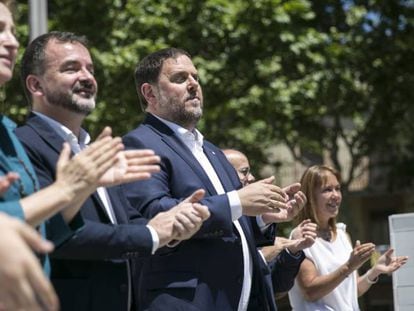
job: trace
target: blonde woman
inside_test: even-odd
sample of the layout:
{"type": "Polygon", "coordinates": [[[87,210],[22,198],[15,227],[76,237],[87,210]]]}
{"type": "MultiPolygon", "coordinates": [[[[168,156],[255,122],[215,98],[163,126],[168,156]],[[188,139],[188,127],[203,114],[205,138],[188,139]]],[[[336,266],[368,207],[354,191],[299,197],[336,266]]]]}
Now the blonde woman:
{"type": "Polygon", "coordinates": [[[334,169],[323,165],[317,165],[307,169],[301,179],[302,190],[308,199],[307,203],[295,220],[299,222],[308,219],[317,224],[318,228],[316,242],[309,248],[304,250],[306,257],[302,263],[293,288],[289,293],[290,302],[293,310],[307,311],[322,310],[359,310],[358,297],[362,295],[377,281],[380,274],[389,274],[401,267],[407,260],[407,256],[394,257],[392,248],[381,256],[375,265],[362,276],[359,276],[357,271],[371,256],[375,249],[375,245],[371,243],[361,244],[358,240],[353,247],[346,231],[346,225],[342,223],[337,223],[337,218],[342,199],[340,174],[334,169]]]}

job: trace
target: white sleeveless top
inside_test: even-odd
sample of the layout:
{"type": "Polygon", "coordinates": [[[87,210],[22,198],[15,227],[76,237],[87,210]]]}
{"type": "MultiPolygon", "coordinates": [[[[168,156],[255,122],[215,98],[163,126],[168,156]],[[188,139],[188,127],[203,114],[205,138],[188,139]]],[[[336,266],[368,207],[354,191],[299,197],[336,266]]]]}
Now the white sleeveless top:
{"type": "MultiPolygon", "coordinates": [[[[355,311],[360,310],[358,305],[357,284],[357,273],[355,270],[331,292],[317,301],[311,302],[305,300],[296,281],[293,288],[289,292],[290,303],[294,311],[329,311],[333,310],[338,311],[355,311]]],[[[310,248],[304,250],[306,257],[314,263],[316,268],[320,275],[325,275],[334,271],[348,260],[353,248],[346,233],[346,225],[342,223],[337,223],[337,235],[335,241],[331,242],[318,238],[310,248]]]]}

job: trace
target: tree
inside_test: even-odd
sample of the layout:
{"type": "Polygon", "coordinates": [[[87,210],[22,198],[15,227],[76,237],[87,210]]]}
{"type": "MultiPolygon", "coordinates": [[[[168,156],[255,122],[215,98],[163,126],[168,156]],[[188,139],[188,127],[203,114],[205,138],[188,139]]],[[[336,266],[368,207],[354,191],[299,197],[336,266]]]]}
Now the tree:
{"type": "MultiPolygon", "coordinates": [[[[258,167],[268,162],[265,151],[272,145],[286,143],[296,159],[307,165],[311,163],[306,155],[327,152],[332,163],[340,169],[345,177],[345,189],[352,182],[364,157],[371,156],[370,169],[386,167],[384,179],[391,185],[400,186],[399,179],[405,185],[412,183],[414,145],[412,131],[413,103],[413,2],[398,0],[383,1],[375,0],[328,0],[258,0],[254,1],[196,0],[115,0],[87,1],[49,0],[49,30],[66,30],[86,35],[91,42],[99,89],[98,109],[88,117],[88,127],[95,135],[103,125],[112,125],[116,134],[122,134],[134,128],[142,118],[133,82],[133,70],[137,61],[149,52],[168,46],[182,47],[191,53],[199,70],[205,95],[205,115],[200,125],[207,138],[224,147],[234,147],[245,151],[258,167]],[[342,167],[338,157],[338,137],[345,141],[352,160],[350,166],[342,167]]],[[[21,123],[27,110],[17,78],[6,89],[7,99],[5,109],[15,120],[21,123]]],[[[27,3],[18,3],[18,33],[23,47],[27,41],[27,3]]]]}

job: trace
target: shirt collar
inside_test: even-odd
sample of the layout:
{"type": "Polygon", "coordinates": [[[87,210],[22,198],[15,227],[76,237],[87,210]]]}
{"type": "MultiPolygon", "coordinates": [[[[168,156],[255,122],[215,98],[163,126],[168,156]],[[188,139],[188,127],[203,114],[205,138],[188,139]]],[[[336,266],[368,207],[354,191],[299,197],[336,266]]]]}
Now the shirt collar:
{"type": "Polygon", "coordinates": [[[32,112],[44,120],[48,125],[52,127],[61,138],[70,143],[74,140],[81,146],[85,146],[89,143],[91,139],[89,134],[82,128],[81,127],[79,137],[76,137],[72,131],[68,128],[62,124],[55,120],[39,112],[33,111],[32,112]]]}
{"type": "Polygon", "coordinates": [[[152,116],[154,116],[169,127],[174,133],[184,141],[193,141],[200,146],[202,146],[204,137],[196,128],[192,131],[190,131],[173,122],[164,119],[158,116],[154,115],[152,116]]]}

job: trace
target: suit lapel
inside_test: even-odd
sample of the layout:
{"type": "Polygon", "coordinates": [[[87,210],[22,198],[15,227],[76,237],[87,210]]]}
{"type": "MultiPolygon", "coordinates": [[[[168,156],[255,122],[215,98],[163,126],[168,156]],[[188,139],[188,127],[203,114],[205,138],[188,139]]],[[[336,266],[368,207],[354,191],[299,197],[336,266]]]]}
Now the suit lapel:
{"type": "MultiPolygon", "coordinates": [[[[106,219],[108,223],[112,223],[107,211],[98,193],[95,191],[91,196],[92,200],[94,200],[96,206],[99,206],[102,211],[104,216],[106,219]]],[[[115,211],[114,212],[115,214],[115,211]]],[[[115,216],[116,218],[116,215],[115,216]]]]}
{"type": "MultiPolygon", "coordinates": [[[[44,140],[47,145],[57,153],[60,154],[64,141],[55,131],[52,127],[47,124],[41,117],[35,115],[35,114],[31,113],[28,119],[26,124],[44,140]]],[[[107,217],[108,221],[111,221],[104,206],[97,192],[94,192],[91,196],[95,201],[100,208],[104,211],[104,215],[107,217]]],[[[74,155],[72,151],[71,153],[72,157],[74,155]]]]}
{"type": "Polygon", "coordinates": [[[113,213],[114,213],[115,219],[118,224],[124,223],[128,223],[129,221],[127,214],[127,208],[126,204],[129,204],[127,203],[122,201],[121,197],[122,195],[119,190],[121,188],[117,187],[109,187],[111,188],[106,188],[108,195],[109,200],[111,201],[113,213]],[[117,208],[117,206],[121,207],[122,208],[117,208]]]}
{"type": "Polygon", "coordinates": [[[216,173],[220,180],[223,187],[226,192],[231,191],[235,189],[233,184],[230,179],[222,163],[218,157],[215,151],[210,148],[208,144],[209,143],[204,143],[203,148],[205,154],[209,160],[213,167],[216,172],[216,173]]]}
{"type": "Polygon", "coordinates": [[[26,124],[30,127],[44,140],[46,144],[50,146],[50,148],[54,150],[58,153],[60,153],[64,142],[65,142],[60,136],[56,134],[52,127],[47,124],[41,117],[35,115],[35,114],[31,113],[28,119],[26,124]]]}
{"type": "Polygon", "coordinates": [[[150,114],[147,114],[147,117],[143,124],[148,126],[155,132],[160,135],[163,142],[167,145],[180,157],[185,161],[194,172],[196,176],[200,178],[207,191],[212,195],[217,194],[216,190],[202,167],[189,149],[175,133],[166,125],[156,118],[150,114]]]}

